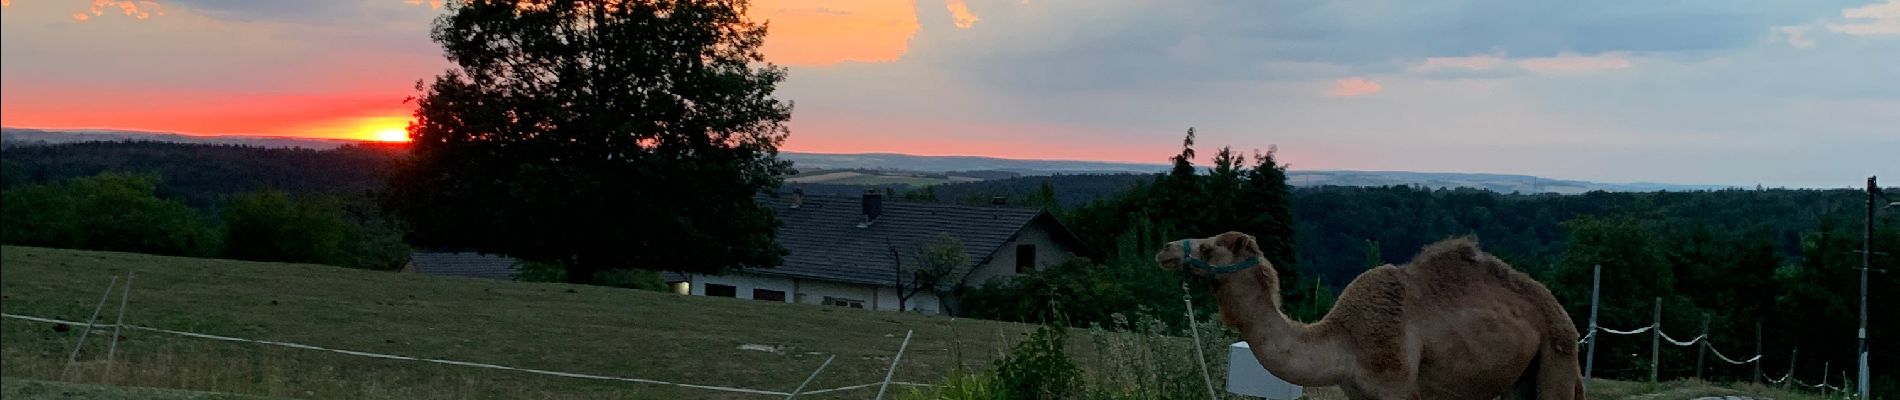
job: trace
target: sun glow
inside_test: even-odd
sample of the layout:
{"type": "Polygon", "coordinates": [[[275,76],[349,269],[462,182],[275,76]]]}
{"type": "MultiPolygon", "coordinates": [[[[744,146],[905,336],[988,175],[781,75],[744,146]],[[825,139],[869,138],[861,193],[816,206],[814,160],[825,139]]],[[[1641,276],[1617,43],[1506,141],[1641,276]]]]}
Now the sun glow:
{"type": "Polygon", "coordinates": [[[374,116],[372,117],[352,117],[323,122],[299,130],[298,136],[321,137],[386,142],[406,142],[410,140],[406,129],[410,121],[410,117],[392,116],[374,116]]]}
{"type": "Polygon", "coordinates": [[[389,128],[382,128],[374,131],[374,140],[388,142],[402,142],[409,141],[408,132],[403,127],[391,127],[389,128]]]}

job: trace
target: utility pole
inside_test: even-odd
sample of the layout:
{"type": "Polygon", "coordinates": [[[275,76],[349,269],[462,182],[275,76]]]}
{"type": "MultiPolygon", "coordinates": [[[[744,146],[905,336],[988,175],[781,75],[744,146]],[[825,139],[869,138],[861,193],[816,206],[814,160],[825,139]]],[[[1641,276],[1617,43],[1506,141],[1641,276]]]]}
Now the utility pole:
{"type": "Polygon", "coordinates": [[[1870,176],[1867,180],[1867,204],[1863,243],[1860,294],[1860,325],[1857,332],[1858,344],[1857,360],[1858,372],[1857,393],[1860,398],[1868,398],[1869,392],[1869,387],[1868,383],[1870,376],[1867,345],[1868,273],[1870,268],[1871,244],[1875,198],[1878,188],[1875,176],[1870,176]]]}

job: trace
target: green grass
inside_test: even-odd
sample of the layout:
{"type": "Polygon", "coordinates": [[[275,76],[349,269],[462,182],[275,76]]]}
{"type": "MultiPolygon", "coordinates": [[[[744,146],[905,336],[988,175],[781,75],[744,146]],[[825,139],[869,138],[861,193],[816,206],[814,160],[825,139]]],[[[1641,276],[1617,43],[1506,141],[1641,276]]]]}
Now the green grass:
{"type": "Polygon", "coordinates": [[[265,400],[270,398],[250,396],[180,390],[112,386],[14,378],[0,378],[0,397],[12,400],[73,399],[78,398],[104,400],[265,400]]]}
{"type": "MultiPolygon", "coordinates": [[[[600,287],[433,277],[299,264],[264,263],[21,247],[0,247],[0,311],[76,321],[87,318],[111,275],[137,272],[126,320],[133,325],[354,350],[579,373],[789,392],[831,354],[838,357],[807,390],[879,382],[906,329],[916,332],[895,376],[899,381],[941,383],[953,371],[987,371],[994,357],[1034,328],[1021,324],[670,294],[600,287]],[[779,345],[779,353],[737,350],[741,344],[779,345]]],[[[407,361],[375,359],[327,352],[129,331],[118,349],[117,363],[102,362],[106,339],[94,334],[79,364],[64,364],[79,329],[59,329],[47,323],[0,319],[0,395],[6,398],[256,398],[247,396],[360,399],[599,398],[769,398],[774,397],[625,382],[603,381],[407,361]]],[[[1132,380],[1126,376],[1190,368],[1186,343],[1177,339],[1071,330],[1067,350],[1093,378],[1132,380]],[[1153,353],[1146,364],[1127,357],[1153,353]]],[[[1743,393],[1780,399],[1821,399],[1817,394],[1756,386],[1679,381],[1651,384],[1598,380],[1592,385],[1590,400],[1663,400],[1743,393]]],[[[809,398],[866,398],[877,390],[873,387],[818,395],[809,398]]],[[[1336,388],[1308,388],[1308,399],[1344,399],[1336,388]]],[[[1218,380],[1226,358],[1216,350],[1210,359],[1218,380]]]]}
{"type": "MultiPolygon", "coordinates": [[[[992,355],[1031,329],[1028,325],[793,304],[775,304],[598,287],[432,277],[312,265],[264,263],[20,247],[0,247],[0,311],[78,321],[87,318],[110,276],[132,270],[137,273],[126,318],[130,324],[235,337],[289,342],[343,349],[581,373],[789,392],[830,354],[838,357],[810,387],[829,388],[880,381],[906,330],[917,331],[895,378],[922,383],[939,379],[959,360],[968,368],[986,368],[992,355]],[[741,344],[778,345],[780,353],[739,350],[741,344]]],[[[0,323],[0,373],[13,377],[213,391],[244,394],[328,398],[761,398],[770,397],[625,382],[602,381],[395,360],[383,360],[316,351],[131,332],[121,346],[117,366],[91,360],[68,372],[62,364],[79,329],[58,332],[49,324],[8,319],[0,323]]],[[[103,358],[104,339],[93,339],[83,360],[103,358]]],[[[860,389],[816,398],[857,398],[869,392],[860,389]]]]}

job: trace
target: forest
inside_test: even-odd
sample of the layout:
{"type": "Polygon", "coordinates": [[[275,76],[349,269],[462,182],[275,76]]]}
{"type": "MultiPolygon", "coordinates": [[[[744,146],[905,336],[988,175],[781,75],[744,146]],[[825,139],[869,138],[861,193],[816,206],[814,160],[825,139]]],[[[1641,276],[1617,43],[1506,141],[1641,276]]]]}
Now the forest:
{"type": "MultiPolygon", "coordinates": [[[[1499,193],[1472,189],[1407,187],[1289,187],[1271,152],[1251,155],[1220,148],[1205,166],[1194,164],[1193,143],[1185,143],[1171,173],[1153,175],[1074,175],[1034,176],[918,188],[883,186],[899,200],[983,204],[1000,195],[1013,205],[1048,208],[1088,245],[1086,258],[971,290],[966,306],[974,317],[1026,321],[1045,321],[1058,307],[1067,322],[1084,326],[1145,313],[1156,316],[1181,315],[1181,276],[1153,268],[1154,247],[1168,240],[1238,229],[1258,236],[1284,278],[1287,313],[1308,322],[1323,316],[1337,290],[1371,265],[1404,263],[1423,245],[1452,236],[1473,235],[1491,252],[1551,287],[1581,329],[1588,319],[1592,267],[1602,266],[1600,325],[1622,331],[1646,326],[1660,301],[1663,331],[1680,340],[1699,335],[1706,320],[1710,344],[1729,357],[1752,357],[1759,325],[1765,376],[1782,377],[1796,358],[1796,379],[1815,383],[1825,362],[1837,374],[1851,364],[1858,318],[1861,251],[1867,197],[1863,191],[1756,188],[1685,192],[1595,192],[1579,195],[1499,193]]],[[[331,264],[388,270],[407,257],[401,231],[373,202],[386,170],[404,154],[397,146],[351,146],[325,151],[163,143],[99,142],[38,146],[10,146],[0,152],[0,187],[5,190],[1,241],[12,244],[331,264]]],[[[1900,354],[1881,344],[1900,339],[1890,306],[1900,305],[1900,236],[1900,209],[1874,213],[1869,333],[1875,365],[1900,365],[1900,354]]],[[[1633,379],[1648,376],[1648,336],[1601,336],[1595,363],[1600,376],[1633,379]]],[[[1664,346],[1660,374],[1664,378],[1696,376],[1696,348],[1664,346]]],[[[1755,367],[1727,365],[1708,357],[1703,377],[1748,380],[1755,367]]],[[[1876,392],[1898,389],[1893,368],[1877,368],[1876,392]]],[[[815,193],[853,193],[864,188],[787,184],[815,193]]],[[[1205,290],[1195,289],[1196,312],[1212,312],[1205,290]]]]}

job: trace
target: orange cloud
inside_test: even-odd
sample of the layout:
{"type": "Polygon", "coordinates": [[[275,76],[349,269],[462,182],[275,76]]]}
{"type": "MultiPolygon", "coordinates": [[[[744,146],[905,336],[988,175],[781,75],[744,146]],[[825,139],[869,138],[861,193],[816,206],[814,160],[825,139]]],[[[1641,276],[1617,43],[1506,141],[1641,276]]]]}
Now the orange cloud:
{"type": "Polygon", "coordinates": [[[90,12],[95,16],[103,15],[106,10],[116,8],[123,14],[141,20],[146,19],[153,15],[164,15],[164,10],[156,1],[146,0],[94,0],[90,12]]]}
{"type": "Polygon", "coordinates": [[[1330,94],[1337,97],[1349,97],[1366,95],[1378,93],[1382,91],[1382,87],[1379,83],[1363,78],[1356,77],[1337,80],[1330,94]]]}
{"type": "Polygon", "coordinates": [[[1606,53],[1588,56],[1569,53],[1561,53],[1553,57],[1529,58],[1518,61],[1517,65],[1526,70],[1534,72],[1563,73],[1583,73],[1610,70],[1629,69],[1633,64],[1626,55],[1618,53],[1606,53]]]}
{"type": "Polygon", "coordinates": [[[967,29],[972,28],[976,22],[980,21],[979,17],[971,11],[963,0],[947,0],[946,7],[953,17],[953,22],[958,28],[967,29]]]}
{"type": "MultiPolygon", "coordinates": [[[[428,0],[427,3],[432,10],[440,10],[444,5],[444,0],[428,0]]],[[[424,0],[405,0],[407,4],[416,5],[420,5],[424,4],[424,0]]]]}
{"type": "Polygon", "coordinates": [[[919,28],[914,3],[905,1],[852,2],[843,4],[829,0],[761,0],[753,3],[748,11],[750,19],[769,23],[769,33],[761,50],[769,61],[780,64],[806,66],[822,66],[851,61],[862,62],[882,62],[895,61],[907,52],[909,42],[919,28]]]}

